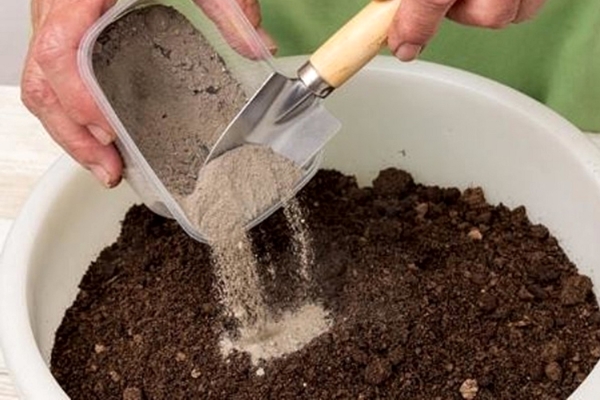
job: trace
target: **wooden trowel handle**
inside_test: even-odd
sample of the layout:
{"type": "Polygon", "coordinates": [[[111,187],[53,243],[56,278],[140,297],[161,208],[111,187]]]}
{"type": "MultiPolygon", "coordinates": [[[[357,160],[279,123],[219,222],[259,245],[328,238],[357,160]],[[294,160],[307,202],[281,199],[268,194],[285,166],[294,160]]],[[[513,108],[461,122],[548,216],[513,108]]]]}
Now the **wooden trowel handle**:
{"type": "Polygon", "coordinates": [[[310,62],[321,78],[334,88],[338,88],[356,73],[376,55],[387,41],[387,34],[397,10],[401,0],[373,0],[345,25],[339,30],[311,56],[310,62]]]}

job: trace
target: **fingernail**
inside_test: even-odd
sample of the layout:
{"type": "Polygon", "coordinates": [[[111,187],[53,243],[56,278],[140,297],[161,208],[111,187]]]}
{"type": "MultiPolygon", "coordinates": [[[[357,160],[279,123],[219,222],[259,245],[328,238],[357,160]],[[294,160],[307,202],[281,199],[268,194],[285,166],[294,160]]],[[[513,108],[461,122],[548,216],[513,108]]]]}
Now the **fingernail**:
{"type": "Polygon", "coordinates": [[[92,173],[106,188],[110,188],[114,186],[114,183],[109,173],[100,165],[91,165],[90,169],[92,173]]]}
{"type": "Polygon", "coordinates": [[[107,132],[103,129],[96,125],[91,124],[87,126],[87,127],[91,133],[98,141],[104,145],[107,145],[113,142],[113,136],[107,132]]]}
{"type": "Polygon", "coordinates": [[[276,43],[272,37],[261,27],[260,27],[256,29],[261,39],[271,54],[273,55],[277,52],[278,48],[277,44],[276,43]]]}
{"type": "Polygon", "coordinates": [[[422,49],[422,46],[414,44],[408,43],[404,43],[395,51],[395,56],[402,61],[408,62],[414,60],[420,53],[422,49]]]}

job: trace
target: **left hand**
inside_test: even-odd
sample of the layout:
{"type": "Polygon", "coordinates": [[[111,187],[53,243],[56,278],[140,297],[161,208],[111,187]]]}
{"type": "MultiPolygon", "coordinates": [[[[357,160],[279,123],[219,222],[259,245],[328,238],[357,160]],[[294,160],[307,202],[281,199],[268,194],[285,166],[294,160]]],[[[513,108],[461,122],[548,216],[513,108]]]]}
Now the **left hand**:
{"type": "MultiPolygon", "coordinates": [[[[116,136],[93,99],[79,73],[77,62],[77,54],[80,41],[86,32],[117,0],[32,0],[31,7],[33,33],[22,76],[21,95],[23,103],[42,123],[51,136],[78,162],[93,173],[105,187],[115,187],[121,179],[123,164],[116,147],[112,144],[116,136]]],[[[227,14],[234,12],[229,3],[218,0],[195,0],[216,23],[234,48],[244,55],[255,58],[262,57],[262,50],[244,37],[239,37],[237,27],[228,23],[227,14]]],[[[273,41],[260,26],[260,12],[257,0],[236,0],[258,34],[270,51],[274,52],[276,48],[273,41]]]]}
{"type": "Polygon", "coordinates": [[[409,61],[417,57],[424,47],[435,34],[444,17],[448,18],[465,25],[495,29],[504,28],[511,24],[525,21],[534,17],[547,0],[403,0],[389,33],[388,44],[391,50],[400,60],[409,61]]]}

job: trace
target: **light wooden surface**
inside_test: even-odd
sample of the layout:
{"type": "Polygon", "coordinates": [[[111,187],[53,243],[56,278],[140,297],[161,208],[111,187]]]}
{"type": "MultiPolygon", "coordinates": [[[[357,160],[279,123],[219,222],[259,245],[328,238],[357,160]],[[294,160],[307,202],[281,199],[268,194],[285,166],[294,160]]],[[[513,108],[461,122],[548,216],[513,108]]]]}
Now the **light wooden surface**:
{"type": "MultiPolygon", "coordinates": [[[[0,86],[0,249],[1,249],[12,222],[35,183],[47,169],[59,156],[62,152],[60,148],[51,141],[39,123],[25,108],[19,100],[19,89],[15,87],[0,86]]],[[[0,355],[0,400],[13,400],[18,399],[1,354],[0,355]]],[[[0,323],[8,323],[0,317],[0,323]]]]}

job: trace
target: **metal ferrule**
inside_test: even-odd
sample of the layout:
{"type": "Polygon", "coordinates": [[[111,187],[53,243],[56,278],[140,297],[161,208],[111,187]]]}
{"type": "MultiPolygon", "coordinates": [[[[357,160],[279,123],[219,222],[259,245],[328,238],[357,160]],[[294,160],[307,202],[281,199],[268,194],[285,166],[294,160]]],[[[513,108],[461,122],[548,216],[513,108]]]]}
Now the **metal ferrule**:
{"type": "Polygon", "coordinates": [[[335,88],[328,83],[320,76],[318,72],[310,62],[311,61],[307,61],[297,72],[298,77],[304,84],[309,90],[317,96],[323,98],[327,97],[335,88]]]}

